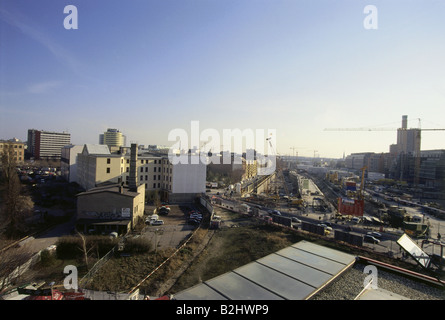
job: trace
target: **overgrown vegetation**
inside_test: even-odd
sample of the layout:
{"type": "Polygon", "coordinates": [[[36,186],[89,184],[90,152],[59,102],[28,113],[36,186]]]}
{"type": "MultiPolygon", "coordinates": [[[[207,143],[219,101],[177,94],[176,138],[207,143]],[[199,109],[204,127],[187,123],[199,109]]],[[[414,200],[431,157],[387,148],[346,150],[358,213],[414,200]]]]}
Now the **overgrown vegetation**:
{"type": "Polygon", "coordinates": [[[14,150],[10,144],[8,148],[6,144],[1,156],[1,165],[0,188],[1,199],[0,200],[0,223],[6,236],[12,238],[24,234],[27,230],[27,226],[24,220],[31,215],[34,204],[30,196],[23,189],[17,173],[17,164],[14,155],[14,150]]]}
{"type": "MultiPolygon", "coordinates": [[[[82,258],[84,254],[83,243],[82,238],[78,236],[65,236],[61,237],[57,243],[56,255],[58,259],[64,260],[71,259],[77,259],[82,258]]],[[[113,239],[109,237],[105,236],[86,236],[85,239],[85,247],[90,256],[97,258],[99,258],[109,252],[117,243],[117,239],[113,239]]]]}

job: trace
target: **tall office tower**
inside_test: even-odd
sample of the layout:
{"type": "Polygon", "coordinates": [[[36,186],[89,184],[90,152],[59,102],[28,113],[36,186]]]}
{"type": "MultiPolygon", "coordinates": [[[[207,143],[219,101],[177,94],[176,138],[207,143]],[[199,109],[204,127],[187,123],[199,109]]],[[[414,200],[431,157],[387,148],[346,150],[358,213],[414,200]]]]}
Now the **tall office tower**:
{"type": "Polygon", "coordinates": [[[99,144],[103,144],[108,146],[111,147],[124,147],[126,143],[126,137],[117,129],[112,129],[108,128],[107,131],[102,134],[99,135],[99,144]]]}
{"type": "Polygon", "coordinates": [[[70,134],[66,132],[59,133],[33,129],[28,129],[28,151],[31,157],[33,157],[37,160],[42,159],[61,159],[61,151],[63,147],[70,144],[70,134]]]}
{"type": "Polygon", "coordinates": [[[399,153],[414,155],[419,155],[421,146],[421,128],[407,129],[407,115],[402,115],[402,127],[397,130],[397,148],[399,153]]]}

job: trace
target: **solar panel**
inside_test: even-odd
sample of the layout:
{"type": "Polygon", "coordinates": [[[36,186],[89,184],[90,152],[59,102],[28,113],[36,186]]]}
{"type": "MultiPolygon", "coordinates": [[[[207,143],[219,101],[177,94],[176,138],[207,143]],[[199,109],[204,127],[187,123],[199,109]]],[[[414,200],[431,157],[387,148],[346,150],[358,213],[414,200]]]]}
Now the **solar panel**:
{"type": "MultiPolygon", "coordinates": [[[[245,278],[241,276],[234,272],[230,272],[215,278],[206,282],[207,285],[221,293],[229,299],[232,300],[281,300],[283,299],[272,292],[245,278]]],[[[178,297],[175,295],[176,299],[178,297]]]]}
{"type": "Polygon", "coordinates": [[[307,299],[348,268],[355,262],[355,256],[343,252],[305,241],[298,243],[250,263],[174,295],[177,300],[213,300],[220,299],[243,300],[302,300],[307,299]]]}

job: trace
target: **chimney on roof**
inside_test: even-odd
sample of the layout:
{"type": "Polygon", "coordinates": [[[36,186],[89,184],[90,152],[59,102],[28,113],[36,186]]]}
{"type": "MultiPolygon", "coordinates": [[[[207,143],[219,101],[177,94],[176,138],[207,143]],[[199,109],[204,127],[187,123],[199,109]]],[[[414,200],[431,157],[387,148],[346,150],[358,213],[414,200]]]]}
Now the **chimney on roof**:
{"type": "Polygon", "coordinates": [[[138,183],[137,176],[137,157],[138,145],[136,144],[131,144],[130,156],[130,160],[129,181],[129,189],[133,191],[137,190],[138,183]]]}

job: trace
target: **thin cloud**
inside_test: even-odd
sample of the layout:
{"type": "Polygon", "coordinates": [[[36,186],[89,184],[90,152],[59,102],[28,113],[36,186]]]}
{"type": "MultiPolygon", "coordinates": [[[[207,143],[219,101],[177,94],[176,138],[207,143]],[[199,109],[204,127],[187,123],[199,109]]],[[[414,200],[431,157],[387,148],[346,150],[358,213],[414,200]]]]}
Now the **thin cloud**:
{"type": "Polygon", "coordinates": [[[60,81],[48,81],[44,82],[41,82],[33,84],[28,87],[28,92],[30,93],[39,94],[46,93],[50,91],[54,88],[58,87],[62,84],[61,83],[60,81]]]}
{"type": "Polygon", "coordinates": [[[10,25],[16,28],[26,35],[42,45],[58,60],[69,67],[73,72],[78,73],[78,70],[81,65],[79,61],[74,57],[66,50],[62,47],[56,43],[46,34],[42,32],[34,25],[28,22],[25,16],[18,12],[13,13],[4,9],[5,8],[0,8],[0,19],[1,19],[10,25]]]}

